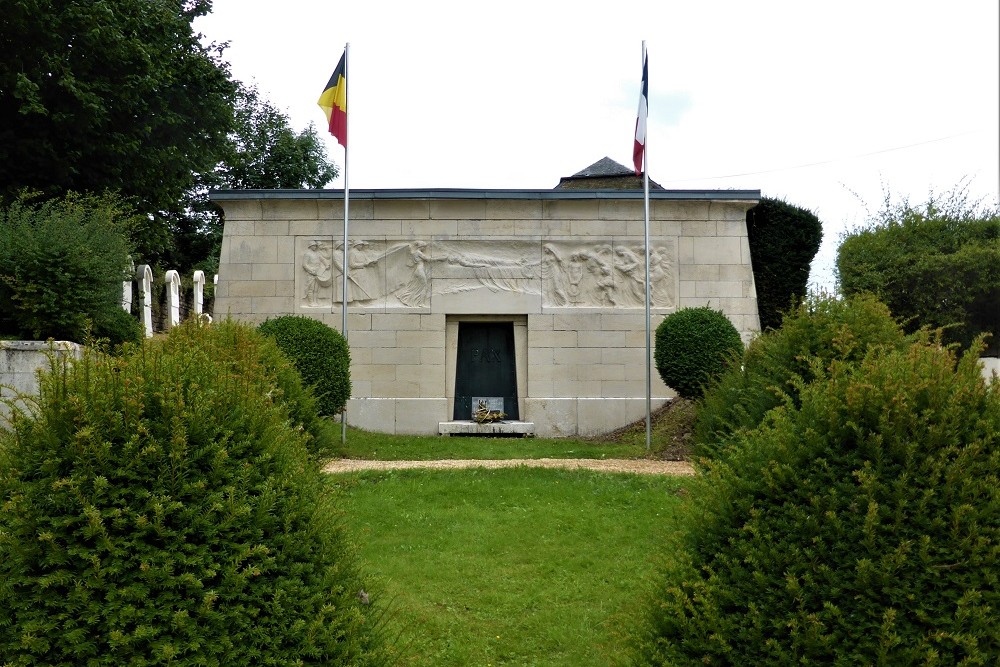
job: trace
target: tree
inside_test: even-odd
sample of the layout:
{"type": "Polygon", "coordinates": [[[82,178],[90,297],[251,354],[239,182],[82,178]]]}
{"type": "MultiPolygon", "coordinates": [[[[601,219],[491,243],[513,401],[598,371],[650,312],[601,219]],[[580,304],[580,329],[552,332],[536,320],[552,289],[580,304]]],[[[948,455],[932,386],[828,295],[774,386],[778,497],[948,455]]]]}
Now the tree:
{"type": "Polygon", "coordinates": [[[256,86],[241,86],[236,98],[234,131],[229,136],[228,151],[224,162],[217,171],[222,187],[234,189],[269,189],[318,188],[327,184],[339,174],[336,166],[328,161],[325,149],[312,123],[303,132],[296,132],[289,126],[289,117],[261,96],[256,86]]]}
{"type": "Polygon", "coordinates": [[[838,249],[837,268],[841,291],[846,295],[870,292],[878,295],[911,331],[921,327],[948,327],[944,333],[945,340],[966,347],[981,333],[992,334],[987,355],[1000,355],[1000,211],[969,200],[963,187],[940,196],[931,195],[925,205],[915,206],[904,200],[895,204],[888,195],[882,210],[864,227],[847,234],[838,249]]]}
{"type": "Polygon", "coordinates": [[[235,99],[233,127],[228,136],[225,150],[218,165],[210,172],[200,176],[197,185],[188,192],[184,213],[174,216],[171,222],[174,244],[170,257],[170,264],[181,268],[198,267],[210,272],[215,271],[222,234],[222,220],[219,211],[208,199],[209,189],[290,189],[323,187],[339,174],[337,167],[327,159],[325,147],[312,124],[299,133],[291,128],[289,118],[261,95],[256,87],[239,84],[235,99]]]}
{"type": "Polygon", "coordinates": [[[780,327],[782,314],[806,295],[810,264],[819,248],[822,238],[822,226],[817,216],[811,212],[778,199],[763,197],[756,206],[747,212],[746,223],[756,289],[761,328],[765,330],[780,327]]]}
{"type": "Polygon", "coordinates": [[[217,44],[203,45],[191,22],[211,10],[211,0],[116,0],[112,2],[23,0],[5,4],[0,39],[0,192],[10,195],[27,187],[55,197],[69,190],[100,193],[111,189],[134,201],[148,222],[136,237],[140,256],[151,262],[170,243],[161,215],[177,210],[184,193],[193,186],[196,174],[210,172],[219,161],[232,125],[232,99],[236,90],[217,44]]]}

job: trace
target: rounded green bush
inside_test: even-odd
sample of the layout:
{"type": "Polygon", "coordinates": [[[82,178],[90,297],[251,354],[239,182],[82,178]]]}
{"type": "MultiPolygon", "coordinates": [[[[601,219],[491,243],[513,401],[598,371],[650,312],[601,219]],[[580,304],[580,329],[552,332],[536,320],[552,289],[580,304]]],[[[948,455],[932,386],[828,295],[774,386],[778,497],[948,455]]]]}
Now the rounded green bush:
{"type": "Polygon", "coordinates": [[[347,342],[340,333],[319,321],[308,317],[289,315],[267,320],[259,326],[260,332],[274,339],[278,346],[288,357],[301,375],[303,380],[316,394],[318,411],[321,415],[333,416],[343,412],[351,393],[350,370],[350,355],[347,342]]]}
{"type": "Polygon", "coordinates": [[[899,350],[873,350],[862,362],[832,362],[829,375],[801,388],[800,405],[775,408],[759,429],[739,434],[746,442],[723,461],[715,460],[693,482],[684,549],[654,605],[652,631],[643,646],[643,664],[786,665],[987,665],[1000,664],[1000,453],[1000,385],[985,386],[976,354],[965,354],[957,365],[953,353],[930,340],[899,350]]]}
{"type": "Polygon", "coordinates": [[[116,358],[90,351],[78,362],[55,367],[41,378],[40,400],[32,413],[15,416],[11,433],[0,433],[0,654],[7,665],[232,665],[369,664],[382,656],[378,637],[372,633],[377,607],[358,600],[362,584],[330,487],[306,450],[307,437],[290,413],[284,384],[302,381],[273,343],[246,325],[225,322],[204,326],[189,322],[116,358]]]}
{"type": "Polygon", "coordinates": [[[722,312],[706,307],[681,309],[667,316],[658,326],[655,333],[655,350],[654,359],[657,370],[665,383],[684,398],[700,398],[707,384],[724,370],[731,359],[742,351],[743,347],[739,333],[730,321],[722,312]]]}
{"type": "Polygon", "coordinates": [[[703,457],[721,454],[735,431],[756,428],[769,411],[787,401],[797,404],[798,396],[797,382],[812,381],[817,371],[827,368],[832,361],[860,361],[875,347],[902,349],[912,342],[886,306],[873,296],[865,295],[842,299],[826,294],[812,294],[783,316],[781,327],[767,331],[753,340],[743,354],[741,363],[729,366],[706,391],[703,400],[698,404],[694,432],[695,452],[703,457]]]}

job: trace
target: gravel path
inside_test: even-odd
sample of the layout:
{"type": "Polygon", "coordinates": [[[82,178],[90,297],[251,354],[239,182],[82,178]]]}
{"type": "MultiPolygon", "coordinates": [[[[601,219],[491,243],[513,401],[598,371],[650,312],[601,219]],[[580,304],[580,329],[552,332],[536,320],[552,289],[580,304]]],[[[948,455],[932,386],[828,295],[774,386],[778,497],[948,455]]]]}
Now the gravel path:
{"type": "Polygon", "coordinates": [[[563,459],[544,458],[538,459],[474,460],[387,461],[340,459],[331,462],[323,468],[326,472],[339,473],[372,470],[413,469],[458,469],[478,467],[486,468],[537,467],[575,469],[587,469],[606,472],[620,472],[641,474],[690,475],[694,474],[691,464],[683,461],[670,461],[618,459],[563,459]]]}

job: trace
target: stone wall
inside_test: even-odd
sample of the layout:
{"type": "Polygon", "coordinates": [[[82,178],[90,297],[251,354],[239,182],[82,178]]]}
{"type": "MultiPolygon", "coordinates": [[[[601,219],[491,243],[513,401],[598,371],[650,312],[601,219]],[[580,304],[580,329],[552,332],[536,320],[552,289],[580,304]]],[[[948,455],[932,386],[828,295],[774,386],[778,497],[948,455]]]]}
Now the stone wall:
{"type": "MultiPolygon", "coordinates": [[[[13,401],[20,409],[29,407],[28,402],[18,397],[32,398],[37,397],[39,389],[37,375],[39,370],[48,369],[53,354],[57,359],[66,356],[76,359],[80,358],[82,349],[77,343],[62,341],[43,342],[39,341],[8,341],[0,340],[0,398],[13,401]]],[[[10,414],[10,409],[5,401],[0,401],[0,426],[6,426],[6,421],[10,414]]]]}
{"type": "MultiPolygon", "coordinates": [[[[644,223],[642,193],[598,191],[520,191],[364,191],[351,193],[348,302],[348,336],[351,349],[352,398],[347,409],[348,422],[366,429],[399,433],[434,433],[453,416],[458,332],[463,321],[513,322],[519,414],[541,435],[590,435],[615,428],[645,415],[644,223]]],[[[212,195],[225,211],[225,226],[214,315],[256,322],[286,313],[312,316],[339,330],[342,323],[343,203],[341,191],[233,191],[212,195]]],[[[707,305],[724,311],[747,341],[760,329],[745,223],[746,212],[759,198],[757,191],[651,192],[650,236],[652,328],[678,307],[707,305]]],[[[652,392],[655,407],[674,396],[653,370],[652,392]]]]}

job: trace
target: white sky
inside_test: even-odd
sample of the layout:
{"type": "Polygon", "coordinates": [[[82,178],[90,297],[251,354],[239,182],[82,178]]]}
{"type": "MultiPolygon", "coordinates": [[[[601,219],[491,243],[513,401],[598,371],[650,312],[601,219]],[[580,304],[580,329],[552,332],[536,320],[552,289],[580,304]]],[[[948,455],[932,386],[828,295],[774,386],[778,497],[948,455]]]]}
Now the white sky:
{"type": "MultiPolygon", "coordinates": [[[[257,84],[266,97],[289,116],[296,130],[315,122],[326,140],[330,159],[343,166],[344,150],[325,132],[325,118],[316,103],[346,44],[350,41],[350,188],[547,188],[605,156],[629,166],[641,71],[641,40],[648,42],[650,81],[648,159],[650,177],[669,189],[755,189],[815,212],[824,224],[824,240],[810,282],[830,288],[839,236],[879,209],[887,191],[922,204],[930,192],[946,192],[965,181],[972,196],[994,204],[1000,194],[1000,4],[995,0],[691,0],[677,1],[551,0],[484,2],[473,0],[214,0],[214,11],[195,25],[207,38],[231,43],[225,54],[235,78],[257,84]]],[[[340,177],[329,187],[344,187],[340,177]]]]}

